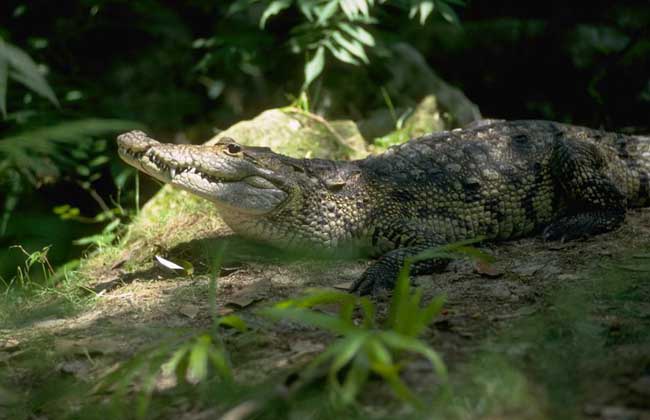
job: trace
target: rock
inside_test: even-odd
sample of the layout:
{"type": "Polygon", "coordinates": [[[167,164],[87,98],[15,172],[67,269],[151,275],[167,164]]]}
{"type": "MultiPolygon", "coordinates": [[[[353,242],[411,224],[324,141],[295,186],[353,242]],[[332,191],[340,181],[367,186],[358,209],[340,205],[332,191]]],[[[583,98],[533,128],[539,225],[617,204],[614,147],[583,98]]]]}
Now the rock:
{"type": "Polygon", "coordinates": [[[244,145],[266,147],[271,148],[274,152],[298,158],[304,157],[330,159],[358,159],[366,156],[365,143],[355,123],[348,120],[329,122],[319,116],[291,108],[284,109],[272,109],[264,112],[253,119],[239,122],[211,139],[206,144],[214,144],[224,137],[229,137],[244,145]]]}
{"type": "Polygon", "coordinates": [[[433,95],[442,108],[450,114],[457,126],[463,126],[482,118],[479,108],[464,95],[462,91],[454,87],[442,79],[429,67],[424,58],[416,49],[405,43],[397,43],[390,48],[393,55],[388,67],[392,73],[392,78],[387,86],[391,96],[397,97],[404,96],[415,98],[421,98],[427,95],[433,95]]]}

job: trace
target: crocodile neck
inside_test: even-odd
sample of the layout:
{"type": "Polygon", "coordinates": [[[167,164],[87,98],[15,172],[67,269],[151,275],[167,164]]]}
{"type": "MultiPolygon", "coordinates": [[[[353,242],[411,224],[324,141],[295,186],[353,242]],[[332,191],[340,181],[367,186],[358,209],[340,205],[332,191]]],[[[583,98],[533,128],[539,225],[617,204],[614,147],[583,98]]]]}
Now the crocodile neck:
{"type": "Polygon", "coordinates": [[[302,188],[300,201],[292,202],[272,213],[262,217],[249,215],[226,208],[218,208],[220,214],[226,224],[235,232],[247,238],[272,244],[276,246],[309,250],[331,250],[349,247],[362,249],[370,247],[368,236],[368,229],[375,207],[367,186],[358,180],[347,184],[335,192],[322,188],[302,188]]]}

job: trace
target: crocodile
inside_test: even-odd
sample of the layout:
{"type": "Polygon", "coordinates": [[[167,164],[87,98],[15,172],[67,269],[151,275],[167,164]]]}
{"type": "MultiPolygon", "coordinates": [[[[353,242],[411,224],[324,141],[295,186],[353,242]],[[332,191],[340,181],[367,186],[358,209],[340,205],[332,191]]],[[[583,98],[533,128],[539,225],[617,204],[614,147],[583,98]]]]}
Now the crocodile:
{"type": "MultiPolygon", "coordinates": [[[[126,162],[155,178],[205,198],[214,203],[226,224],[237,234],[283,248],[310,249],[318,252],[343,248],[378,257],[352,286],[350,291],[362,294],[375,294],[393,287],[398,273],[406,259],[433,247],[473,238],[489,241],[504,240],[539,234],[546,240],[574,240],[614,230],[623,223],[628,208],[650,206],[650,137],[625,135],[547,121],[498,121],[482,122],[471,127],[426,135],[391,148],[381,154],[353,161],[294,158],[275,153],[268,148],[243,146],[229,137],[211,145],[180,145],[160,143],[140,131],[132,131],[118,136],[118,152],[126,162]]],[[[411,264],[410,275],[428,274],[445,265],[445,260],[433,258],[411,264]]]]}

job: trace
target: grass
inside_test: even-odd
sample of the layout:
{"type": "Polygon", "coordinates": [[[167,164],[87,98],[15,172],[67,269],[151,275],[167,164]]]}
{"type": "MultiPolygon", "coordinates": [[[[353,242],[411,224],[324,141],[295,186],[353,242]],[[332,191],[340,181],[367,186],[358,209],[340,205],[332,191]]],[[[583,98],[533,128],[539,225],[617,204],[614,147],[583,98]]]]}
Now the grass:
{"type": "MultiPolygon", "coordinates": [[[[167,331],[161,340],[148,323],[138,327],[147,338],[131,349],[136,353],[100,357],[90,354],[92,373],[83,378],[61,373],[58,367],[77,362],[79,357],[55,349],[56,339],[43,330],[21,338],[19,350],[0,351],[0,362],[10,367],[0,376],[0,405],[13,399],[10,412],[15,419],[44,412],[54,418],[94,418],[98,406],[117,417],[132,413],[141,418],[163,417],[190,410],[219,414],[239,409],[264,414],[264,418],[282,418],[290,413],[306,418],[369,417],[368,396],[373,401],[390,389],[399,400],[414,408],[409,411],[415,419],[422,408],[430,409],[434,418],[456,419],[479,418],[580,418],[585,401],[593,401],[596,384],[640,374],[650,368],[650,359],[642,354],[621,356],[617,348],[650,348],[648,318],[650,251],[637,249],[610,261],[592,261],[598,265],[547,291],[536,313],[508,321],[479,344],[476,351],[460,364],[453,365],[449,382],[444,381],[446,368],[432,347],[441,344],[428,327],[443,307],[441,297],[423,305],[423,294],[408,287],[404,271],[388,307],[340,292],[324,291],[284,301],[264,312],[274,320],[270,329],[252,313],[242,318],[217,316],[216,281],[220,259],[206,256],[222,255],[224,249],[207,249],[205,253],[211,274],[203,293],[193,290],[198,286],[186,284],[187,297],[208,295],[212,321],[209,328],[187,328],[167,331]],[[327,348],[306,367],[299,368],[299,381],[288,381],[296,373],[279,368],[259,384],[238,383],[238,364],[250,361],[250,354],[261,354],[275,331],[292,330],[299,322],[320,333],[316,337],[329,337],[327,348]],[[416,377],[432,386],[424,390],[408,380],[410,363],[419,359],[430,362],[429,373],[416,377]],[[321,309],[332,304],[339,305],[335,315],[324,314],[321,309]],[[250,324],[244,333],[224,328],[224,324],[244,330],[244,324],[250,324]],[[107,376],[100,377],[115,362],[121,363],[107,376]],[[248,346],[255,346],[257,353],[248,353],[248,346]]],[[[92,304],[94,296],[80,293],[85,280],[79,273],[69,271],[56,281],[57,287],[32,286],[31,293],[40,299],[5,292],[2,323],[16,330],[38,319],[62,318],[92,304]]],[[[486,258],[466,243],[437,250],[438,256],[486,258]]],[[[402,410],[381,397],[378,405],[387,410],[402,410]]],[[[109,326],[98,323],[90,328],[107,333],[109,326]]],[[[314,337],[296,329],[291,338],[314,337]]],[[[42,252],[29,260],[36,264],[44,263],[42,252]]],[[[113,336],[129,341],[120,327],[113,336]]],[[[171,297],[178,300],[184,295],[174,292],[171,297]]],[[[12,330],[2,330],[5,340],[12,330]]],[[[130,285],[119,292],[130,294],[130,285]]]]}

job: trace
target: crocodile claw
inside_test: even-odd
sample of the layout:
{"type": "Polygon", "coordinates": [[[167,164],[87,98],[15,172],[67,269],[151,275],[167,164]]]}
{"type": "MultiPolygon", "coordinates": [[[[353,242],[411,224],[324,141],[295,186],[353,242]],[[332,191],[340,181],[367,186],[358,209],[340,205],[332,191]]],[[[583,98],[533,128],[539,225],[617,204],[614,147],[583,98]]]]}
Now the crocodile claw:
{"type": "Polygon", "coordinates": [[[349,290],[352,293],[360,295],[371,295],[375,296],[390,291],[394,288],[398,274],[398,270],[394,270],[389,266],[380,262],[371,265],[354,283],[349,290]]]}

